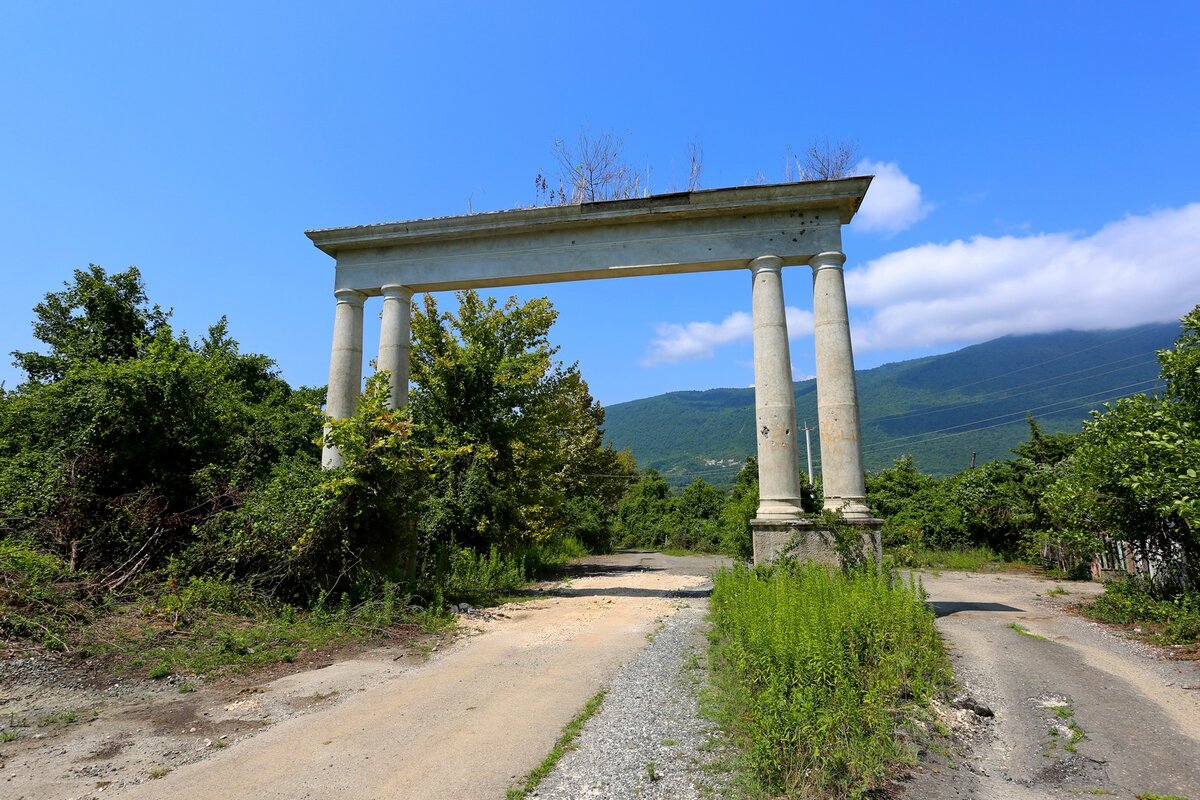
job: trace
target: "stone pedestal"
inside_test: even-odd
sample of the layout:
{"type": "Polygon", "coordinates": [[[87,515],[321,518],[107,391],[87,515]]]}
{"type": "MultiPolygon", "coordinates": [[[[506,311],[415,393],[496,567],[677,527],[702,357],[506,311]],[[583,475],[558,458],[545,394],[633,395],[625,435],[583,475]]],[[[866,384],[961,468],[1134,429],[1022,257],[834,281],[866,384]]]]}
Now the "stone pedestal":
{"type": "MultiPolygon", "coordinates": [[[[757,518],[751,521],[753,542],[753,561],[755,565],[769,563],[781,557],[790,557],[800,560],[840,566],[841,562],[833,535],[830,531],[821,528],[818,520],[808,518],[785,520],[757,518]]],[[[883,561],[880,534],[882,520],[870,518],[847,519],[846,523],[859,530],[863,555],[877,565],[883,561]]]]}

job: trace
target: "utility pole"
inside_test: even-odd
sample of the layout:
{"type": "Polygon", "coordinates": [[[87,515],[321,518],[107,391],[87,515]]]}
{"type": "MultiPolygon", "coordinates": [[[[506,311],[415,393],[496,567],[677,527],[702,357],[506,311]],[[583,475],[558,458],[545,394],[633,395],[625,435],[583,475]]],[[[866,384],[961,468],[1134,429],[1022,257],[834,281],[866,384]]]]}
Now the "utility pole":
{"type": "Polygon", "coordinates": [[[969,469],[974,469],[976,465],[977,452],[972,452],[971,458],[970,465],[969,469]]]}
{"type": "Polygon", "coordinates": [[[814,485],[814,479],[812,461],[810,430],[811,430],[807,424],[807,420],[805,420],[804,427],[806,445],[807,465],[807,474],[810,487],[814,485]]]}

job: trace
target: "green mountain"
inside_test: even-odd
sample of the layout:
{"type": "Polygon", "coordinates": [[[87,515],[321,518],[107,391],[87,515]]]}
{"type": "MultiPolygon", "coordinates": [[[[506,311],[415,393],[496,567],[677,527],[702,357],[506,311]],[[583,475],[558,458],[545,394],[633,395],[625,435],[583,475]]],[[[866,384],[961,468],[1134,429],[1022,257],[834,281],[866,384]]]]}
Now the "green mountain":
{"type": "MultiPolygon", "coordinates": [[[[889,364],[857,372],[865,462],[868,470],[882,469],[904,454],[911,454],[919,470],[938,475],[951,474],[969,466],[974,453],[978,463],[1010,456],[1010,449],[1029,435],[1025,417],[1031,412],[1045,431],[1078,431],[1091,410],[1116,397],[1160,388],[1155,351],[1171,346],[1180,329],[1176,322],[1112,331],[1068,331],[1049,334],[1007,336],[946,354],[889,364]]],[[[685,485],[698,476],[719,485],[731,482],[745,456],[755,452],[753,389],[727,389],[670,393],[607,407],[606,433],[617,448],[630,447],[641,466],[661,470],[674,485],[685,485]]],[[[820,463],[815,380],[795,384],[798,422],[811,426],[814,470],[820,463]]],[[[804,430],[800,430],[801,465],[804,469],[804,430]]]]}

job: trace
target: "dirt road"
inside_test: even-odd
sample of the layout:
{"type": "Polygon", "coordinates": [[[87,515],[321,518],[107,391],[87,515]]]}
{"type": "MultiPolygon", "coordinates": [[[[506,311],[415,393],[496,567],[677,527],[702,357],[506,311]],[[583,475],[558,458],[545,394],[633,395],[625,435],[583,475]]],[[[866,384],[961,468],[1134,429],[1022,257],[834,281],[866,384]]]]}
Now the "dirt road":
{"type": "Polygon", "coordinates": [[[1025,800],[1095,795],[1132,798],[1144,793],[1200,799],[1200,671],[1195,662],[1165,659],[1162,651],[1119,636],[1113,630],[1071,614],[1065,607],[1101,590],[1097,584],[1060,584],[1070,595],[1048,595],[1055,583],[1023,575],[946,573],[923,575],[962,688],[994,710],[995,718],[979,721],[964,754],[953,754],[936,775],[930,769],[918,775],[904,796],[915,799],[964,798],[1025,800]]]}
{"type": "MultiPolygon", "coordinates": [[[[573,567],[572,576],[534,600],[502,607],[482,618],[463,616],[463,624],[474,631],[425,658],[391,648],[242,690],[231,696],[211,690],[182,698],[168,690],[160,697],[138,695],[145,708],[99,692],[91,717],[57,728],[42,742],[30,736],[3,745],[0,795],[14,800],[88,797],[319,798],[456,798],[501,798],[514,779],[533,769],[550,750],[564,725],[646,642],[658,619],[674,613],[680,600],[705,582],[717,560],[642,553],[593,558],[573,567]]],[[[36,703],[48,687],[23,692],[19,686],[8,692],[12,705],[36,703]]]]}

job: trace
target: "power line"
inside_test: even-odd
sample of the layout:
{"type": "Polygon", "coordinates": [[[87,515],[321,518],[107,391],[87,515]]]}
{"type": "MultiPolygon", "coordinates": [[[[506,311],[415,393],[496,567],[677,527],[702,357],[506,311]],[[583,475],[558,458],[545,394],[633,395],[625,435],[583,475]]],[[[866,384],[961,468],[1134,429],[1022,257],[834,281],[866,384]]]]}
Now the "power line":
{"type": "MultiPolygon", "coordinates": [[[[873,418],[872,423],[887,422],[955,410],[1011,398],[1038,391],[1056,388],[1080,381],[1103,376],[1151,363],[1149,361],[1135,364],[1130,364],[1101,372],[1055,383],[1047,383],[1050,381],[1093,370],[1102,365],[1098,365],[1009,388],[993,394],[986,395],[979,399],[961,403],[873,418]],[[1018,391],[1029,387],[1038,387],[1023,391],[1018,391]],[[1042,387],[1037,384],[1047,384],[1042,387]]],[[[1115,364],[1135,358],[1144,358],[1147,354],[1141,353],[1111,363],[1115,364]]]]}
{"type": "MultiPolygon", "coordinates": [[[[952,437],[986,430],[1011,424],[1018,420],[1013,419],[1009,419],[989,425],[954,432],[917,441],[899,442],[891,442],[871,450],[869,454],[874,455],[899,448],[920,446],[943,439],[952,437]]],[[[1102,402],[1107,402],[1142,393],[1143,392],[1134,392],[1129,394],[1116,395],[1105,398],[1102,402]]],[[[962,427],[960,426],[951,426],[953,427],[927,432],[916,436],[927,436],[953,430],[954,427],[962,427]]],[[[1095,402],[1093,399],[1077,406],[1069,406],[1059,411],[1064,411],[1071,408],[1089,405],[1095,402]]],[[[1084,400],[1092,395],[1086,395],[1079,398],[1073,398],[1073,400],[1084,400]]],[[[1159,388],[1165,388],[1165,384],[1162,384],[1159,388]]],[[[1050,404],[1051,405],[1057,405],[1060,403],[1050,404]]],[[[1062,402],[1071,402],[1069,401],[1059,401],[1062,402]]],[[[1039,409],[1031,409],[1030,412],[1034,410],[1039,409]]]]}
{"type": "Polygon", "coordinates": [[[1023,367],[1003,373],[974,381],[944,390],[947,392],[955,391],[992,380],[1050,364],[1083,353],[1123,341],[1138,335],[1143,332],[1138,330],[1118,338],[1113,339],[1041,362],[1023,367]]]}
{"type": "Polygon", "coordinates": [[[981,419],[966,422],[931,431],[926,431],[902,437],[896,437],[892,442],[901,442],[905,440],[918,438],[933,433],[937,433],[980,423],[1011,417],[1019,417],[1032,412],[1046,410],[1062,404],[1083,401],[1095,395],[1100,395],[1112,392],[1119,392],[1146,384],[1159,383],[1161,378],[1155,378],[1141,381],[1117,387],[1113,387],[1072,398],[1065,399],[1042,405],[981,419]]]}

